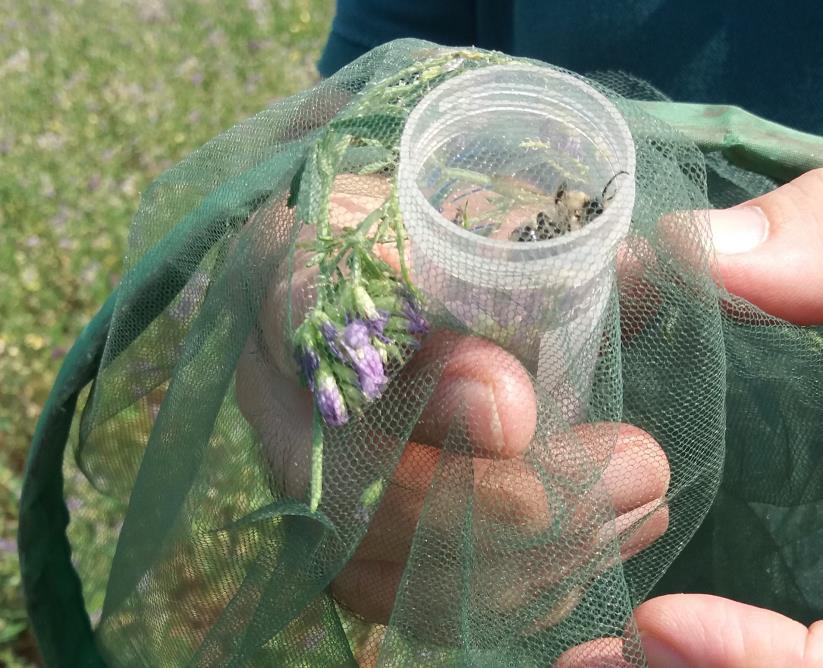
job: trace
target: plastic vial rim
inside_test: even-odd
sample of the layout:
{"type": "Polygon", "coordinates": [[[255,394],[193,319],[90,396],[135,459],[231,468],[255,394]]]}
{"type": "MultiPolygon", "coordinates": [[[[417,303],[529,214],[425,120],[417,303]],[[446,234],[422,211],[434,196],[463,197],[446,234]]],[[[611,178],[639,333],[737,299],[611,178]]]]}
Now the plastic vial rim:
{"type": "MultiPolygon", "coordinates": [[[[424,236],[450,237],[464,240],[463,248],[470,246],[511,252],[522,257],[521,262],[539,261],[586,244],[589,237],[596,236],[606,239],[611,235],[603,233],[603,228],[623,228],[621,237],[627,232],[635,197],[635,150],[630,131],[623,117],[613,103],[595,88],[572,74],[547,66],[515,63],[489,66],[459,75],[438,86],[426,95],[410,113],[401,136],[398,175],[398,184],[402,201],[408,193],[413,200],[409,203],[440,229],[430,229],[424,236]],[[417,177],[428,154],[422,155],[421,149],[427,146],[423,141],[459,119],[461,115],[475,115],[508,108],[519,111],[528,111],[529,107],[510,103],[493,107],[446,113],[441,121],[422,130],[418,127],[421,118],[431,106],[448,99],[457,99],[457,105],[465,102],[453,96],[456,90],[461,90],[474,79],[487,79],[499,72],[524,73],[535,74],[547,81],[553,79],[565,85],[575,87],[594,102],[590,110],[597,110],[597,115],[585,114],[571,106],[564,105],[560,99],[553,103],[557,106],[566,106],[569,111],[598,128],[615,158],[626,160],[618,169],[629,174],[620,185],[614,198],[604,212],[593,221],[580,229],[552,239],[525,244],[517,241],[490,239],[460,228],[434,208],[417,186],[417,177]]],[[[496,97],[507,91],[515,92],[519,90],[524,97],[534,96],[535,86],[522,86],[514,82],[478,95],[496,97]]],[[[418,238],[411,241],[426,244],[426,239],[418,238]]],[[[417,226],[406,224],[407,228],[417,226]]]]}

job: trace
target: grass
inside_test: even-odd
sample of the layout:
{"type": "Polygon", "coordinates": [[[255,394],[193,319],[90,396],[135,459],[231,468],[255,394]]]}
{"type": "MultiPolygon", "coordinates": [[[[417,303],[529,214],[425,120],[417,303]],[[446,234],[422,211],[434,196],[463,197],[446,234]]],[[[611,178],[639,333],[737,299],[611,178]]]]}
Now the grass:
{"type": "Polygon", "coordinates": [[[0,511],[0,665],[25,666],[37,661],[21,598],[16,549],[16,513],[26,452],[37,418],[67,348],[119,280],[129,222],[138,205],[139,195],[154,177],[215,134],[283,96],[308,87],[316,77],[314,67],[332,15],[332,0],[249,0],[230,4],[213,0],[27,0],[0,0],[0,233],[0,511]]]}

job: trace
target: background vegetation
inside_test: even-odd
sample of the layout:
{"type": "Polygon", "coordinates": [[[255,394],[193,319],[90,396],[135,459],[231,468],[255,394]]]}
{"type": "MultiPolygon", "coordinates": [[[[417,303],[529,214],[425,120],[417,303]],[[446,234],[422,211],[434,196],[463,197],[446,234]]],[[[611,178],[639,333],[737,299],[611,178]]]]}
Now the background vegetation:
{"type": "Polygon", "coordinates": [[[154,177],[215,134],[283,96],[308,87],[316,78],[315,65],[332,16],[333,0],[250,0],[229,3],[209,0],[0,0],[0,321],[0,665],[27,666],[37,660],[20,593],[16,539],[16,515],[26,453],[37,418],[67,348],[118,281],[130,219],[138,206],[139,195],[154,177]]]}

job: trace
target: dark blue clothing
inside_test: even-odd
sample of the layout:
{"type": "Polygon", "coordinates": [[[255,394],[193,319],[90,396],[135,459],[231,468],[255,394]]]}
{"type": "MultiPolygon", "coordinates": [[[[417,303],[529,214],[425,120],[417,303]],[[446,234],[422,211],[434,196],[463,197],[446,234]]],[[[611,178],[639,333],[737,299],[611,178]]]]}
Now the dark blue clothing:
{"type": "Polygon", "coordinates": [[[677,101],[735,104],[775,122],[823,135],[823,0],[793,0],[787,3],[762,0],[636,0],[630,3],[603,0],[339,0],[331,34],[318,67],[327,76],[374,46],[399,37],[417,37],[448,45],[470,45],[538,59],[582,73],[598,70],[622,70],[646,80],[677,101]]]}

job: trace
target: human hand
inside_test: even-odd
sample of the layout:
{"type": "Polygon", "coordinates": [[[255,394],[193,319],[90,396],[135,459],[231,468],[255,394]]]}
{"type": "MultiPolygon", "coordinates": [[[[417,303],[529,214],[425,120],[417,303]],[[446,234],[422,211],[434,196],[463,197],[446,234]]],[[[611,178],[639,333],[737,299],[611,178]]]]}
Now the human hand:
{"type": "MultiPolygon", "coordinates": [[[[807,173],[775,191],[728,210],[711,212],[710,217],[719,277],[730,292],[746,299],[768,313],[798,324],[823,324],[823,168],[807,173]]],[[[713,596],[679,594],[663,596],[647,601],[635,610],[635,619],[650,668],[678,668],[682,666],[708,666],[714,668],[747,668],[757,666],[823,666],[823,620],[807,627],[778,613],[713,596]]],[[[566,668],[573,666],[624,666],[622,642],[615,638],[604,638],[574,648],[562,656],[557,665],[566,668]]]]}
{"type": "MultiPolygon", "coordinates": [[[[555,551],[556,559],[546,559],[545,547],[504,551],[489,543],[484,568],[478,568],[479,590],[489,593],[483,604],[502,615],[529,603],[528,597],[568,576],[559,564],[565,562],[567,569],[601,551],[603,568],[612,564],[610,552],[616,542],[624,560],[650,544],[667,528],[668,512],[664,500],[669,481],[668,463],[662,449],[648,434],[632,426],[609,424],[581,425],[532,445],[539,430],[538,401],[528,373],[511,354],[483,339],[441,331],[432,333],[407,368],[409,375],[430,365],[442,368],[435,390],[411,436],[380,505],[354,555],[332,584],[333,596],[367,621],[387,622],[415,531],[457,413],[467,417],[466,430],[471,444],[475,510],[479,516],[493,517],[499,531],[527,538],[545,532],[563,504],[570,541],[566,560],[555,551]],[[566,477],[597,471],[597,480],[582,494],[550,499],[528,456],[538,459],[545,471],[566,477]],[[518,592],[500,588],[513,582],[521,583],[518,592]]],[[[278,276],[262,314],[260,336],[251,338],[238,364],[236,383],[238,406],[260,435],[271,471],[288,497],[305,497],[308,484],[312,402],[308,391],[299,386],[289,344],[282,339],[289,296],[297,321],[311,299],[312,270],[299,269],[290,283],[286,274],[278,276]]],[[[332,199],[332,221],[353,225],[382,203],[385,187],[378,178],[361,178],[341,183],[332,199]]],[[[575,590],[558,599],[533,622],[539,626],[554,623],[573,606],[581,592],[575,590]]],[[[447,470],[437,484],[459,504],[460,485],[447,470]]],[[[383,259],[392,264],[391,248],[381,248],[383,259]]]]}

